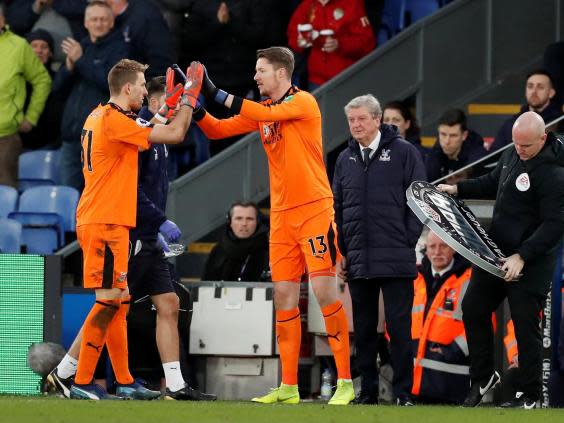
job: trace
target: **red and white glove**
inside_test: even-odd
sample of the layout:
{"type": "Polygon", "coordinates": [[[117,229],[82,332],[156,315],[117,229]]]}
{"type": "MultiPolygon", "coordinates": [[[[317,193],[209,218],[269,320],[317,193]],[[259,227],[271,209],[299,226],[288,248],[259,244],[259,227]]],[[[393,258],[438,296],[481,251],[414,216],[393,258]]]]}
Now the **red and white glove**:
{"type": "Polygon", "coordinates": [[[202,86],[202,82],[204,75],[204,69],[203,65],[199,62],[193,61],[188,68],[186,74],[186,81],[180,101],[180,105],[191,107],[193,110],[196,106],[198,97],[202,86]]]}
{"type": "Polygon", "coordinates": [[[166,124],[173,116],[179,100],[183,92],[183,85],[179,83],[175,85],[175,71],[169,67],[166,73],[166,79],[165,102],[160,108],[155,117],[160,123],[166,124]]]}

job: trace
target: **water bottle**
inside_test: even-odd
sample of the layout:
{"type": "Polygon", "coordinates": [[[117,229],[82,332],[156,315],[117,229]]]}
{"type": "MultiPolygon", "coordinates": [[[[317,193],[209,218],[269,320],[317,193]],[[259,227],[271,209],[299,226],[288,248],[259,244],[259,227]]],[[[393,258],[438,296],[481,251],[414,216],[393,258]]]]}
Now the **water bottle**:
{"type": "Polygon", "coordinates": [[[327,401],[331,399],[332,393],[333,384],[332,383],[332,374],[331,372],[327,367],[322,374],[321,379],[320,398],[327,401]]]}

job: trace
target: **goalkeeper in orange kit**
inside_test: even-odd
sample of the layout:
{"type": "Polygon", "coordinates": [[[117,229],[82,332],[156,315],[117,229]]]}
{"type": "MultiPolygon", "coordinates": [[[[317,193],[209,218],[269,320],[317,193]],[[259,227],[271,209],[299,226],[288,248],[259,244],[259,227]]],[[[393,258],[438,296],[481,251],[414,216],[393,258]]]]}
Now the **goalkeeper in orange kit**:
{"type": "Polygon", "coordinates": [[[262,96],[268,97],[266,101],[259,103],[233,96],[215,87],[206,73],[202,89],[207,98],[230,108],[236,115],[228,119],[218,120],[201,108],[195,110],[193,117],[208,138],[218,139],[258,130],[268,158],[271,194],[270,258],[275,297],[276,329],[282,367],[282,384],[267,394],[252,401],[263,403],[299,403],[297,374],[301,335],[301,324],[298,303],[301,276],[307,268],[313,290],[322,310],[331,349],[335,358],[338,374],[337,389],[328,404],[345,406],[355,398],[350,371],[350,354],[347,316],[337,296],[335,266],[339,256],[334,219],[333,196],[328,180],[323,157],[320,110],[314,96],[291,85],[294,62],[293,53],[286,47],[272,47],[257,52],[255,81],[262,96]]]}

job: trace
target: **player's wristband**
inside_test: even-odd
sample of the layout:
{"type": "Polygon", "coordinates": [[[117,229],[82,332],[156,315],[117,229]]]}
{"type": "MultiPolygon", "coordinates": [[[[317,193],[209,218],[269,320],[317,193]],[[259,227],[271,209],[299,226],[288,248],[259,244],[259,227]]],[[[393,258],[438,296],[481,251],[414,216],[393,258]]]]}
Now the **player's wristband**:
{"type": "Polygon", "coordinates": [[[240,114],[243,102],[243,98],[236,96],[234,96],[233,99],[230,109],[233,113],[238,114],[240,114]]]}
{"type": "Polygon", "coordinates": [[[220,89],[218,89],[214,97],[215,102],[220,103],[218,104],[224,105],[227,98],[229,94],[226,92],[220,89]]]}
{"type": "Polygon", "coordinates": [[[156,113],[154,116],[156,120],[157,120],[162,124],[166,124],[168,121],[168,119],[160,114],[161,113],[156,113]]]}
{"type": "Polygon", "coordinates": [[[206,113],[206,110],[201,106],[199,106],[195,108],[192,115],[192,120],[196,121],[196,122],[201,120],[205,117],[206,113]]]}

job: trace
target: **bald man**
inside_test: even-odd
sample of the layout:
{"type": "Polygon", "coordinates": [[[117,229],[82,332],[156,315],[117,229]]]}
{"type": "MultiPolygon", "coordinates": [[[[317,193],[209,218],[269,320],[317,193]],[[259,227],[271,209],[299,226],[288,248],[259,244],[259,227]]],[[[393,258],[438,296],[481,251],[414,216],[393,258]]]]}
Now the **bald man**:
{"type": "Polygon", "coordinates": [[[564,233],[564,144],[551,133],[545,134],[545,122],[537,113],[530,111],[521,115],[514,123],[512,133],[514,148],[505,150],[493,171],[479,178],[462,181],[455,185],[438,185],[439,190],[464,198],[496,198],[490,232],[492,238],[507,257],[502,266],[506,273],[503,279],[492,275],[474,266],[470,284],[462,304],[464,325],[466,329],[471,365],[471,389],[463,405],[470,407],[478,406],[484,395],[500,382],[499,374],[494,370],[493,347],[493,333],[491,315],[503,300],[507,297],[514,324],[519,353],[519,391],[516,399],[505,406],[533,409],[541,396],[542,341],[540,325],[540,312],[549,291],[556,260],[556,248],[564,233]]]}

